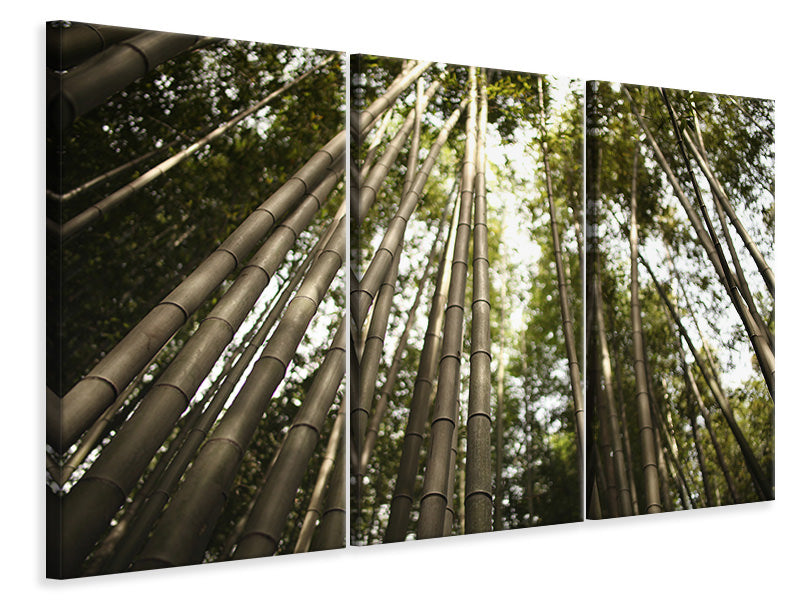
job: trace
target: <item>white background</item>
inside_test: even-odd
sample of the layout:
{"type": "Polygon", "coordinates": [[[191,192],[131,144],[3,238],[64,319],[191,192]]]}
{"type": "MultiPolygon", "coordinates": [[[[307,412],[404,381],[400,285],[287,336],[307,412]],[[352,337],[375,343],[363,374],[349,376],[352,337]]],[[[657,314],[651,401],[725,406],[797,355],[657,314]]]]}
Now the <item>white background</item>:
{"type": "Polygon", "coordinates": [[[404,597],[457,595],[468,597],[591,596],[595,598],[728,596],[795,597],[797,560],[797,395],[795,388],[798,354],[797,282],[798,150],[797,21],[789,2],[679,1],[655,3],[614,1],[533,3],[496,0],[469,9],[464,2],[403,1],[399,2],[252,2],[241,1],[173,3],[139,0],[132,2],[33,2],[6,4],[2,43],[3,116],[10,129],[2,138],[2,267],[3,271],[1,360],[5,410],[1,523],[3,591],[11,597],[110,598],[213,597],[404,597]],[[777,99],[777,361],[777,501],[769,503],[598,523],[578,524],[455,539],[269,559],[66,582],[44,581],[44,488],[42,481],[44,346],[44,101],[44,21],[66,19],[449,62],[773,98],[777,99]]]}

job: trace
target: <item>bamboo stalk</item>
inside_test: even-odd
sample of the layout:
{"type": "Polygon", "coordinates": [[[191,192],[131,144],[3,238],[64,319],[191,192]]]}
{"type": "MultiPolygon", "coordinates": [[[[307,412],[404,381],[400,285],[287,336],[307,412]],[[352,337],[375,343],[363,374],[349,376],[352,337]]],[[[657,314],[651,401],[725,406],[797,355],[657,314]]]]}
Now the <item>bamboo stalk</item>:
{"type": "Polygon", "coordinates": [[[464,305],[475,174],[476,128],[477,110],[476,103],[477,85],[475,67],[470,67],[469,111],[466,129],[467,133],[461,179],[461,204],[447,306],[445,318],[442,352],[439,367],[439,380],[434,404],[430,443],[424,479],[417,534],[420,539],[442,536],[447,498],[447,490],[450,467],[450,457],[453,431],[456,425],[464,320],[464,305]]]}
{"type": "Polygon", "coordinates": [[[375,100],[369,107],[357,112],[352,122],[358,132],[363,136],[372,128],[377,120],[383,112],[395,102],[397,98],[409,84],[416,80],[422,73],[430,67],[431,62],[420,62],[407,71],[402,72],[389,86],[381,97],[375,100]]]}
{"type": "Polygon", "coordinates": [[[269,94],[259,102],[247,109],[242,111],[194,143],[149,170],[130,183],[96,203],[68,221],[60,225],[60,238],[62,242],[81,232],[99,218],[106,215],[109,210],[118,206],[136,192],[177,165],[200,149],[222,135],[250,115],[264,107],[269,102],[297,84],[318,69],[336,58],[338,54],[331,54],[327,58],[284,85],[269,94]]]}
{"type": "Polygon", "coordinates": [[[304,197],[308,189],[313,189],[329,172],[329,167],[344,150],[345,132],[340,132],[289,179],[284,185],[262,204],[210,255],[116,344],[89,373],[61,398],[49,399],[47,407],[47,442],[58,452],[68,448],[85,430],[114,400],[118,394],[136,375],[199,307],[205,299],[248,255],[275,223],[294,208],[304,197]]]}
{"type": "Polygon", "coordinates": [[[202,556],[244,453],[255,432],[259,420],[264,413],[292,358],[322,298],[345,259],[345,219],[341,217],[330,240],[316,259],[234,401],[199,454],[134,566],[136,570],[197,563],[202,556]]]}
{"type": "Polygon", "coordinates": [[[64,553],[70,555],[64,570],[75,570],[141,475],[223,350],[227,345],[301,231],[306,228],[337,180],[341,166],[337,170],[330,170],[328,175],[261,247],[223,297],[209,314],[142,401],[140,407],[118,432],[113,440],[67,497],[64,506],[64,553]]]}
{"type": "MultiPolygon", "coordinates": [[[[478,119],[475,184],[473,238],[473,277],[471,348],[469,382],[469,397],[467,426],[466,487],[465,508],[465,533],[491,532],[493,503],[492,490],[491,438],[492,430],[491,407],[491,371],[490,294],[486,183],[486,133],[488,104],[485,86],[480,82],[480,111],[478,119]]],[[[502,420],[502,413],[495,417],[502,420]]]]}

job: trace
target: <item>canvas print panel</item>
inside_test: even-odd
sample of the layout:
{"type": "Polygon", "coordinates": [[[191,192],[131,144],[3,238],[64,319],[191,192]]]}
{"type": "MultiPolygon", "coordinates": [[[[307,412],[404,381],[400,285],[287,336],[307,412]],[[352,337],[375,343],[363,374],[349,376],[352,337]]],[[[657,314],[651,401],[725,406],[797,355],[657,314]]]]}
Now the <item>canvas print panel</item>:
{"type": "Polygon", "coordinates": [[[576,81],[532,74],[360,55],[351,62],[351,227],[353,276],[351,280],[352,349],[351,424],[351,544],[363,545],[568,522],[581,520],[583,402],[579,358],[582,354],[582,87],[576,81]]]}
{"type": "Polygon", "coordinates": [[[79,23],[48,23],[47,226],[47,418],[48,576],[61,578],[343,547],[345,527],[344,391],[344,273],[346,228],[343,179],[345,146],[343,56],[336,52],[79,23]]]}
{"type": "Polygon", "coordinates": [[[587,136],[586,161],[588,241],[587,276],[587,397],[590,413],[587,499],[588,517],[597,519],[774,499],[774,272],[774,101],[604,82],[587,83],[587,136]]]}

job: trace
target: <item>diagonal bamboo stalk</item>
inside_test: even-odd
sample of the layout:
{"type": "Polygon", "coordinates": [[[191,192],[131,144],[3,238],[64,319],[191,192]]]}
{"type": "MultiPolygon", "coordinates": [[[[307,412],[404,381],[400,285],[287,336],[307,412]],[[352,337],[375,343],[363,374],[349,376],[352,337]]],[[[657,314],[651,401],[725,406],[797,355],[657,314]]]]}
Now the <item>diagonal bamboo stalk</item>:
{"type": "Polygon", "coordinates": [[[299,411],[286,435],[274,464],[257,498],[233,555],[234,559],[270,556],[276,552],[285,523],[310,460],[318,442],[325,419],[332,405],[345,371],[346,320],[342,319],[329,349],[316,375],[299,411]]]}
{"type": "Polygon", "coordinates": [[[350,300],[353,323],[356,333],[360,332],[374,298],[390,267],[391,263],[403,240],[407,223],[416,208],[430,172],[443,146],[466,104],[466,98],[446,121],[415,178],[412,186],[402,199],[395,215],[389,224],[380,245],[358,285],[351,289],[350,300]]]}
{"type": "Polygon", "coordinates": [[[64,553],[69,556],[64,570],[73,572],[91,548],[169,433],[173,426],[255,302],[301,231],[305,229],[335,184],[342,165],[333,170],[268,239],[241,272],[232,286],[209,314],[142,401],[138,410],[118,432],[113,440],[67,497],[64,506],[64,553]]]}
{"type": "Polygon", "coordinates": [[[410,520],[410,513],[414,498],[414,485],[419,466],[419,458],[428,418],[442,340],[441,332],[447,298],[445,291],[450,285],[452,263],[454,254],[456,234],[460,217],[460,206],[456,203],[452,213],[447,243],[439,263],[436,284],[431,302],[427,326],[410,403],[408,419],[398,471],[392,498],[389,519],[383,542],[396,542],[405,540],[410,520]]]}
{"type": "Polygon", "coordinates": [[[334,469],[331,477],[331,481],[327,491],[324,511],[321,516],[319,525],[312,541],[311,547],[312,551],[333,549],[345,547],[346,523],[346,485],[347,475],[346,468],[347,462],[346,453],[347,445],[345,441],[346,436],[342,435],[338,445],[334,469]]]}
{"type": "MultiPolygon", "coordinates": [[[[377,193],[390,169],[404,144],[415,127],[417,120],[417,111],[412,109],[407,116],[400,128],[388,145],[384,153],[375,165],[370,170],[366,179],[361,185],[358,192],[358,200],[354,205],[355,211],[353,216],[357,225],[361,225],[366,217],[369,210],[377,197],[377,193]]],[[[429,102],[441,85],[441,81],[437,81],[430,85],[421,100],[420,115],[429,102]]],[[[407,174],[416,175],[416,166],[412,169],[407,169],[407,174]]],[[[412,149],[410,156],[415,157],[412,143],[412,149]]]]}
{"type": "Polygon", "coordinates": [[[313,67],[271,93],[254,105],[247,109],[242,111],[200,139],[149,170],[130,183],[96,203],[68,221],[60,225],[60,238],[62,242],[81,232],[102,216],[106,215],[109,210],[118,206],[140,189],[164,174],[203,147],[212,142],[252,114],[264,107],[268,103],[303,80],[318,69],[334,60],[339,54],[332,54],[313,67]]]}
{"type": "Polygon", "coordinates": [[[339,449],[345,447],[343,442],[345,422],[345,403],[341,402],[333,428],[330,434],[308,506],[294,549],[294,553],[308,552],[318,522],[322,516],[325,508],[324,503],[324,495],[327,487],[336,485],[331,480],[331,476],[339,449]]]}
{"type": "MultiPolygon", "coordinates": [[[[478,119],[476,160],[473,237],[473,277],[471,339],[467,433],[465,517],[465,533],[491,532],[493,503],[492,484],[491,437],[492,432],[491,403],[491,349],[489,257],[488,240],[486,186],[486,129],[488,116],[488,103],[485,86],[481,81],[480,92],[480,111],[478,119]]],[[[502,413],[495,417],[502,420],[502,413]]]]}
{"type": "Polygon", "coordinates": [[[365,109],[356,112],[355,119],[351,120],[352,126],[362,136],[368,132],[374,125],[383,112],[394,103],[401,93],[426,70],[431,66],[432,62],[419,62],[410,69],[402,72],[389,86],[383,94],[365,109]]]}
{"type": "Polygon", "coordinates": [[[682,133],[679,127],[672,107],[665,90],[661,87],[661,93],[669,113],[673,128],[684,164],[690,176],[694,193],[702,215],[706,228],[719,260],[722,270],[723,282],[727,282],[726,288],[741,319],[755,352],[770,394],[774,398],[774,376],[775,372],[774,355],[762,331],[744,301],[744,294],[741,283],[732,273],[725,257],[704,203],[694,172],[691,168],[682,133]]]}
{"type": "Polygon", "coordinates": [[[89,373],[61,398],[50,398],[47,407],[47,442],[58,451],[67,449],[112,402],[124,388],[199,307],[205,299],[250,253],[275,224],[301,201],[308,190],[313,189],[327,174],[335,159],[344,152],[345,131],[336,135],[304,165],[278,190],[263,203],[208,257],[117,343],[89,373]]]}
{"type": "Polygon", "coordinates": [[[431,427],[431,435],[417,530],[417,538],[441,537],[443,531],[449,474],[453,431],[456,425],[464,322],[464,305],[474,189],[477,109],[476,103],[477,85],[475,67],[470,67],[469,111],[466,129],[467,133],[461,177],[461,201],[447,308],[445,314],[442,354],[439,365],[439,377],[431,427]]]}
{"type": "Polygon", "coordinates": [[[240,391],[209,439],[203,447],[134,566],[136,570],[197,563],[201,559],[244,454],[276,388],[280,383],[321,300],[345,260],[345,242],[346,220],[340,217],[333,235],[310,269],[240,391]]]}
{"type": "Polygon", "coordinates": [[[775,278],[772,271],[750,235],[745,228],[734,211],[729,199],[719,182],[712,172],[706,156],[701,155],[691,136],[684,130],[685,138],[690,149],[714,193],[721,204],[723,209],[755,262],[770,294],[774,297],[775,278]]]}

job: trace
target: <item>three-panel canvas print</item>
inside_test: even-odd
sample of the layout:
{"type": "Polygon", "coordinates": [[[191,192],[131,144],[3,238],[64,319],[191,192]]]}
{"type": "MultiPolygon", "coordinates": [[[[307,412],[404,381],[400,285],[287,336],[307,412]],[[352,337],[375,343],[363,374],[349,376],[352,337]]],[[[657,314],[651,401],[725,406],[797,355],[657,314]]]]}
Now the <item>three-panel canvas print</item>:
{"type": "Polygon", "coordinates": [[[46,398],[47,576],[69,578],[498,531],[774,499],[774,101],[471,66],[61,21],[46,24],[47,394],[46,398]]]}

